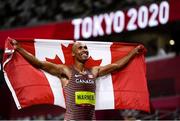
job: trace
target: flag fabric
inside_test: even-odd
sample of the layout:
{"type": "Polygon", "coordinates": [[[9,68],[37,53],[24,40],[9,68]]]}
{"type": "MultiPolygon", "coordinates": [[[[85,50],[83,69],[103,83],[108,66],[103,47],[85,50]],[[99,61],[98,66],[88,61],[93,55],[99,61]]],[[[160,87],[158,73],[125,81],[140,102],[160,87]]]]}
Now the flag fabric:
{"type": "MultiPolygon", "coordinates": [[[[56,77],[51,75],[43,70],[37,69],[24,59],[19,53],[15,51],[10,43],[12,40],[12,38],[8,38],[5,44],[5,51],[3,61],[3,69],[6,82],[11,92],[17,107],[19,109],[33,105],[38,104],[51,104],[60,106],[66,108],[62,85],[60,80],[56,77]]],[[[150,111],[149,100],[149,94],[147,86],[146,75],[146,68],[144,54],[137,56],[130,61],[127,66],[118,71],[99,78],[96,81],[96,103],[95,108],[96,110],[117,109],[134,109],[146,111],[150,111]]],[[[73,58],[71,55],[73,40],[61,40],[39,39],[18,39],[18,41],[23,48],[32,54],[37,58],[43,61],[48,61],[53,63],[60,64],[73,65],[73,58]]],[[[102,42],[86,41],[82,41],[87,45],[89,52],[89,58],[86,64],[86,66],[90,67],[95,66],[103,66],[112,63],[128,54],[137,44],[118,43],[112,42],[102,42]]]]}

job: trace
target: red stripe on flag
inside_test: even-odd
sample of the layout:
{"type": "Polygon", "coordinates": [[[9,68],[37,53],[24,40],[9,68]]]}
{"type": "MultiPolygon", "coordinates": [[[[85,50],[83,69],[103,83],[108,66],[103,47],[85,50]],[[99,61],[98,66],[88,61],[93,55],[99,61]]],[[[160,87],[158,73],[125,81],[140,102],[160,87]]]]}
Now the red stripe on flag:
{"type": "MultiPolygon", "coordinates": [[[[137,109],[142,110],[149,111],[149,95],[148,93],[145,75],[146,75],[145,68],[144,59],[143,55],[139,56],[136,56],[133,60],[129,62],[129,64],[119,71],[112,74],[113,85],[114,89],[115,105],[115,109],[137,109]]],[[[120,58],[121,58],[128,54],[135,46],[134,46],[131,44],[113,44],[111,47],[112,58],[112,62],[114,62],[120,58]]]]}
{"type": "MultiPolygon", "coordinates": [[[[44,74],[44,73],[39,70],[38,70],[31,65],[19,54],[15,52],[12,58],[5,67],[4,70],[7,72],[9,80],[11,80],[11,84],[14,89],[18,99],[22,108],[25,107],[36,104],[42,104],[46,103],[48,104],[52,104],[54,103],[54,99],[52,91],[46,78],[44,74]]],[[[20,44],[25,48],[25,49],[30,50],[33,55],[34,53],[34,48],[33,43],[27,43],[29,44],[23,43],[20,44]]]]}

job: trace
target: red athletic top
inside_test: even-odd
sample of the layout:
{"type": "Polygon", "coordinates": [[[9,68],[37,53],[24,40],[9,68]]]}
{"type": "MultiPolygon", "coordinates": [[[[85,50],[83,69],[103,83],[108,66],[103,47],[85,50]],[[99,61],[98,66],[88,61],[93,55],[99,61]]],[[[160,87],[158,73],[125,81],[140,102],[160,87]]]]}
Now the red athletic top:
{"type": "Polygon", "coordinates": [[[95,91],[96,85],[95,80],[93,76],[93,75],[90,70],[86,69],[85,72],[87,73],[83,74],[80,74],[73,66],[72,69],[72,77],[67,86],[64,87],[65,96],[66,102],[66,109],[65,120],[90,120],[95,119],[95,106],[91,104],[80,104],[76,102],[76,96],[75,98],[76,92],[80,92],[80,95],[78,95],[78,99],[82,99],[86,100],[87,99],[88,101],[89,98],[92,99],[96,97],[91,96],[84,94],[86,95],[82,95],[81,96],[82,92],[87,92],[92,94],[93,92],[95,95],[95,91]]]}

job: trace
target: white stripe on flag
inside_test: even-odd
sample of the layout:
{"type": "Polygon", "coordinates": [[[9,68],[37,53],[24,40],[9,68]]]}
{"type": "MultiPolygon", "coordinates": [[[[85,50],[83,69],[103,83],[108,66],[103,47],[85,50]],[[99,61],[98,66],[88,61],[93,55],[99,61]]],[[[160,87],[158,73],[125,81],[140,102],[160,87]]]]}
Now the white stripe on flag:
{"type": "MultiPolygon", "coordinates": [[[[49,41],[43,41],[43,39],[36,39],[35,46],[35,56],[39,59],[43,61],[47,60],[45,59],[46,57],[52,59],[54,59],[56,55],[60,58],[62,62],[65,62],[64,56],[61,46],[62,43],[64,46],[68,46],[72,41],[65,41],[67,42],[61,41],[53,41],[55,40],[49,41]]],[[[53,76],[47,73],[45,73],[46,76],[49,82],[51,88],[54,95],[54,104],[57,105],[58,105],[65,108],[65,99],[63,93],[62,85],[60,80],[59,79],[59,78],[53,76]]]]}
{"type": "Polygon", "coordinates": [[[49,83],[53,93],[54,97],[54,104],[60,106],[64,108],[66,107],[65,104],[65,102],[63,92],[62,85],[60,79],[56,77],[51,75],[48,73],[44,71],[43,71],[49,83]]]}
{"type": "MultiPolygon", "coordinates": [[[[96,110],[101,109],[114,109],[114,92],[113,88],[112,79],[111,75],[108,75],[97,79],[96,86],[96,110]]],[[[35,39],[36,43],[35,42],[36,56],[37,58],[45,61],[45,57],[51,58],[51,59],[55,58],[56,55],[60,58],[62,62],[65,62],[64,57],[64,55],[62,49],[60,45],[62,44],[65,46],[69,46],[67,45],[71,43],[74,41],[51,40],[37,39],[35,39]]],[[[80,42],[86,43],[87,46],[89,51],[89,56],[90,56],[95,60],[102,60],[102,62],[100,66],[103,66],[111,63],[111,53],[110,48],[112,44],[111,42],[104,43],[89,41],[82,41],[80,42]]],[[[51,87],[54,90],[52,90],[55,97],[55,103],[61,106],[63,105],[59,103],[62,103],[62,98],[64,102],[64,100],[63,91],[62,93],[62,88],[59,90],[53,87],[55,86],[56,87],[58,85],[55,83],[60,81],[54,81],[57,80],[53,77],[54,79],[51,78],[51,75],[45,73],[46,77],[47,77],[51,87]]],[[[62,84],[57,84],[59,85],[61,85],[62,84]]],[[[65,101],[64,104],[65,106],[65,101]]]]}
{"type": "MultiPolygon", "coordinates": [[[[107,75],[105,76],[100,78],[96,80],[96,107],[95,105],[96,110],[103,109],[114,109],[114,92],[113,88],[112,79],[111,75],[107,75]]],[[[110,48],[112,44],[111,42],[106,43],[90,42],[82,41],[87,45],[89,52],[89,56],[90,56],[95,60],[102,60],[101,65],[99,66],[103,66],[111,63],[111,53],[110,48]]]]}

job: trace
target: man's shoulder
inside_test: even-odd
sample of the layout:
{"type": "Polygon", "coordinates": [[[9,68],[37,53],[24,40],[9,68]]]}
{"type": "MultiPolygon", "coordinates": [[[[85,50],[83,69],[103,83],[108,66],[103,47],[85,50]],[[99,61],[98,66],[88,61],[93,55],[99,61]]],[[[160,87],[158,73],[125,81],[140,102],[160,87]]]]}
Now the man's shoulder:
{"type": "Polygon", "coordinates": [[[94,76],[97,77],[98,75],[99,70],[100,66],[96,66],[89,68],[89,69],[94,76]]]}

